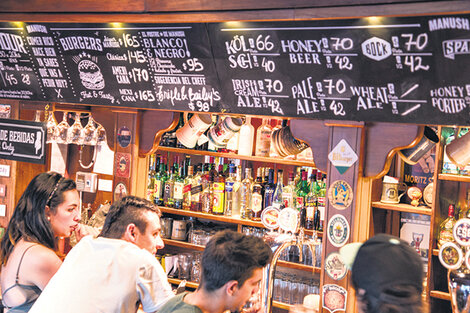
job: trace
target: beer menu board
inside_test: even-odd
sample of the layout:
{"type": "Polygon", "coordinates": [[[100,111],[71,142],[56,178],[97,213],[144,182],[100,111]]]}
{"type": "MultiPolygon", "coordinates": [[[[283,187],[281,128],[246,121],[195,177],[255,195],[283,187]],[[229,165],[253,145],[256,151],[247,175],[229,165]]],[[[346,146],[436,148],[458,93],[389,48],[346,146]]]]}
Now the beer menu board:
{"type": "Polygon", "coordinates": [[[181,25],[177,24],[165,25],[134,25],[115,23],[105,24],[24,24],[2,23],[0,30],[0,98],[9,98],[117,106],[187,110],[218,111],[220,98],[218,83],[205,24],[181,25]]]}
{"type": "Polygon", "coordinates": [[[220,112],[302,118],[434,124],[470,124],[470,78],[467,74],[470,70],[470,15],[457,15],[394,17],[372,17],[356,19],[321,20],[278,22],[246,22],[182,24],[130,24],[114,23],[98,24],[0,23],[0,98],[33,100],[202,112],[220,112]]]}

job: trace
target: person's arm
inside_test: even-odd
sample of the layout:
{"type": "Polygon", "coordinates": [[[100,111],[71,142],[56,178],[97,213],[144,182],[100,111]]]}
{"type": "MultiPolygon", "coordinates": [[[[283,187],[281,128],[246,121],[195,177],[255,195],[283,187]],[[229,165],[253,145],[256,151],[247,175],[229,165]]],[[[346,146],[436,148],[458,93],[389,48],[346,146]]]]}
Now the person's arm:
{"type": "Polygon", "coordinates": [[[41,245],[36,245],[27,251],[20,269],[20,277],[39,287],[42,291],[49,281],[59,268],[61,266],[62,262],[54,251],[41,245]]]}
{"type": "Polygon", "coordinates": [[[168,281],[166,274],[160,264],[155,257],[149,255],[149,261],[139,269],[137,279],[137,286],[136,286],[142,305],[142,310],[148,313],[155,312],[167,301],[174,296],[174,294],[168,281]]]}

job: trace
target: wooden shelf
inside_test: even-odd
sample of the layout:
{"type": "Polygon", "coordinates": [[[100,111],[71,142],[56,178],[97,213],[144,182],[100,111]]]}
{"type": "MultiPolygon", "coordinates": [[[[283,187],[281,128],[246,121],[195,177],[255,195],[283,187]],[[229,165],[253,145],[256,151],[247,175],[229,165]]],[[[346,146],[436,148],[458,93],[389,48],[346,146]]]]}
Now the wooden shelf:
{"type": "Polygon", "coordinates": [[[457,175],[453,174],[438,174],[439,181],[440,180],[451,181],[466,182],[470,183],[470,176],[457,175]]]}
{"type": "Polygon", "coordinates": [[[182,241],[170,239],[163,239],[163,243],[164,241],[165,245],[186,248],[199,251],[203,251],[205,247],[200,245],[197,245],[182,241]]]}
{"type": "Polygon", "coordinates": [[[450,301],[451,299],[451,297],[449,293],[435,290],[431,290],[433,291],[430,291],[430,297],[445,300],[450,301]]]}
{"type": "MultiPolygon", "coordinates": [[[[159,207],[163,213],[194,217],[198,218],[228,223],[240,225],[264,228],[263,224],[260,222],[243,219],[232,217],[220,215],[216,215],[199,212],[189,211],[171,208],[165,207],[159,207]]],[[[314,232],[311,230],[304,230],[305,234],[312,236],[314,232]]],[[[322,237],[323,234],[321,232],[317,232],[317,237],[322,237]]]]}
{"type": "MultiPolygon", "coordinates": [[[[276,301],[273,301],[273,307],[282,308],[280,309],[291,310],[289,309],[293,306],[291,305],[276,301]]],[[[168,278],[168,282],[171,284],[175,285],[179,285],[179,283],[183,280],[179,279],[173,278],[168,278]]],[[[187,287],[190,288],[196,289],[199,285],[198,283],[188,281],[186,284],[187,287]]]]}
{"type": "Polygon", "coordinates": [[[201,150],[187,149],[159,146],[157,151],[166,151],[175,153],[179,153],[195,155],[202,155],[222,157],[226,158],[246,160],[260,162],[282,164],[298,166],[302,166],[315,167],[314,162],[301,161],[281,159],[279,158],[264,157],[254,156],[245,156],[232,153],[228,153],[205,151],[201,150]]]}
{"type": "Polygon", "coordinates": [[[372,202],[372,207],[380,209],[390,210],[402,212],[413,213],[421,214],[426,215],[431,215],[432,211],[430,207],[424,206],[420,206],[416,207],[411,205],[399,203],[397,204],[389,204],[376,201],[377,202],[372,202]]]}

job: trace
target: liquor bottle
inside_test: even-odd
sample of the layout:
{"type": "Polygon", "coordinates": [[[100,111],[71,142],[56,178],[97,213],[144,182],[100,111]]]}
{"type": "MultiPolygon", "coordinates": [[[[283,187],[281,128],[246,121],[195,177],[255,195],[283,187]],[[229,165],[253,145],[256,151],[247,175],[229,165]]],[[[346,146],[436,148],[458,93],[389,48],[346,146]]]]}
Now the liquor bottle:
{"type": "Polygon", "coordinates": [[[456,222],[454,215],[455,208],[454,204],[450,204],[448,208],[448,217],[440,224],[439,229],[438,242],[437,244],[439,249],[445,242],[450,242],[454,240],[453,235],[453,228],[456,222]]]}
{"type": "Polygon", "coordinates": [[[203,213],[212,213],[212,199],[213,195],[212,190],[212,177],[209,172],[210,164],[206,163],[204,168],[205,172],[203,176],[202,177],[202,189],[203,187],[201,194],[201,204],[202,208],[201,209],[203,213]]]}
{"type": "Polygon", "coordinates": [[[280,169],[277,172],[277,180],[273,195],[272,205],[278,209],[280,210],[284,208],[283,193],[284,186],[283,183],[283,171],[284,170],[280,169]]]}
{"type": "MultiPolygon", "coordinates": [[[[274,143],[273,142],[273,137],[271,134],[271,141],[270,146],[269,157],[274,158],[280,157],[276,149],[276,147],[274,143]]],[[[282,127],[282,120],[280,119],[278,119],[275,126],[272,129],[272,134],[277,130],[281,129],[282,127]]]]}
{"type": "Polygon", "coordinates": [[[223,173],[223,165],[219,163],[219,169],[218,174],[214,177],[213,186],[213,198],[212,213],[216,215],[222,215],[224,214],[225,204],[225,198],[224,200],[225,192],[225,177],[223,173]]]}
{"type": "Polygon", "coordinates": [[[149,160],[149,168],[148,173],[147,184],[146,199],[152,202],[154,202],[155,196],[154,191],[155,193],[155,185],[156,165],[156,161],[155,154],[151,154],[149,160]]]}
{"type": "Polygon", "coordinates": [[[236,168],[236,176],[235,181],[233,187],[233,199],[232,212],[232,216],[239,218],[240,216],[240,189],[242,182],[242,178],[241,180],[242,174],[242,168],[239,164],[236,168]]]}
{"type": "Polygon", "coordinates": [[[203,168],[201,163],[199,163],[196,168],[196,174],[194,175],[191,187],[191,211],[200,212],[202,211],[201,206],[200,196],[202,191],[202,174],[203,176],[202,170],[203,168]]]}
{"type": "Polygon", "coordinates": [[[161,161],[159,171],[156,177],[155,184],[155,203],[160,206],[164,206],[164,198],[165,184],[168,178],[167,172],[166,170],[166,166],[165,162],[161,161]]]}
{"type": "Polygon", "coordinates": [[[188,175],[184,178],[183,195],[183,210],[191,210],[191,205],[192,197],[191,193],[192,185],[194,179],[193,174],[194,171],[193,166],[189,165],[188,168],[188,175]]]}
{"type": "Polygon", "coordinates": [[[288,184],[283,188],[282,195],[282,199],[284,207],[287,207],[294,208],[294,195],[295,191],[294,174],[293,172],[290,172],[288,176],[288,184]]]}
{"type": "Polygon", "coordinates": [[[324,225],[325,212],[326,202],[326,174],[322,174],[319,170],[317,173],[317,186],[316,188],[317,192],[316,197],[317,195],[317,205],[319,213],[320,221],[319,219],[318,231],[323,231],[324,225]]]}
{"type": "MultiPolygon", "coordinates": [[[[186,146],[181,143],[177,138],[176,135],[176,131],[179,129],[184,127],[184,114],[182,113],[180,113],[179,120],[179,122],[176,128],[175,129],[174,135],[175,137],[175,141],[176,147],[182,149],[186,149],[186,146]]],[[[189,121],[189,116],[188,119],[189,121]]]]}
{"type": "Polygon", "coordinates": [[[235,195],[236,193],[234,189],[236,180],[236,169],[234,164],[230,162],[229,169],[229,175],[225,181],[225,215],[228,216],[232,216],[234,209],[234,204],[235,195]]]}
{"type": "Polygon", "coordinates": [[[306,217],[305,224],[305,228],[311,230],[315,229],[314,228],[315,222],[315,212],[318,210],[317,205],[317,201],[315,188],[316,184],[316,178],[317,170],[313,169],[310,178],[309,191],[305,199],[306,217]]]}
{"type": "Polygon", "coordinates": [[[251,210],[250,219],[255,221],[259,221],[261,219],[261,215],[263,208],[264,188],[262,184],[262,172],[261,168],[258,168],[257,172],[257,176],[256,180],[253,184],[252,189],[252,197],[251,210]]]}
{"type": "Polygon", "coordinates": [[[175,168],[175,173],[176,171],[175,179],[173,196],[174,202],[174,208],[178,209],[182,209],[183,207],[183,195],[184,181],[184,177],[185,173],[183,173],[184,167],[179,167],[176,163],[175,168]]]}
{"type": "Polygon", "coordinates": [[[171,208],[174,207],[174,189],[175,179],[176,175],[174,166],[172,166],[171,165],[169,178],[166,180],[164,190],[164,205],[171,208]]]}
{"type": "Polygon", "coordinates": [[[253,154],[253,144],[255,132],[254,133],[254,128],[251,124],[251,118],[250,116],[246,116],[245,122],[241,127],[239,133],[239,138],[238,153],[239,155],[252,156],[253,154]]]}
{"type": "Polygon", "coordinates": [[[267,175],[268,175],[266,184],[264,185],[263,206],[263,208],[265,208],[272,205],[274,192],[276,186],[274,183],[274,171],[273,169],[269,169],[267,173],[267,175]]]}
{"type": "Polygon", "coordinates": [[[253,180],[251,176],[252,170],[251,168],[245,168],[245,177],[242,182],[240,189],[240,217],[243,219],[248,219],[250,214],[251,209],[252,191],[252,186],[253,180]]]}
{"type": "MultiPolygon", "coordinates": [[[[183,171],[186,176],[188,173],[188,169],[191,164],[191,157],[188,155],[186,155],[183,163],[184,171],[183,171]]],[[[185,178],[184,176],[183,178],[185,178]]],[[[194,172],[194,169],[193,170],[194,172]]]]}
{"type": "Polygon", "coordinates": [[[296,191],[295,206],[296,209],[300,211],[304,205],[305,201],[305,198],[309,191],[308,185],[307,176],[308,173],[306,171],[302,171],[301,174],[301,180],[299,186],[296,191]]]}
{"type": "Polygon", "coordinates": [[[263,118],[263,122],[262,123],[258,128],[256,134],[256,139],[255,154],[256,156],[269,157],[269,152],[271,140],[271,137],[272,129],[270,125],[270,119],[268,118],[263,118]]]}

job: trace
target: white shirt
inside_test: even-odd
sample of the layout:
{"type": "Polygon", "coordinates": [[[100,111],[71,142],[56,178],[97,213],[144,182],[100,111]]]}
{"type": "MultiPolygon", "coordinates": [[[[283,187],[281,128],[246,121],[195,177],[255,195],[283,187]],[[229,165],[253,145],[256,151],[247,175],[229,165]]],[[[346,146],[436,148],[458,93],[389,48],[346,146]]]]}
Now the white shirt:
{"type": "Polygon", "coordinates": [[[30,313],[112,313],[135,313],[140,301],[145,312],[155,312],[170,298],[174,295],[169,284],[165,273],[160,264],[152,254],[124,240],[87,236],[80,241],[69,253],[58,271],[51,279],[30,311],[30,313]]]}

